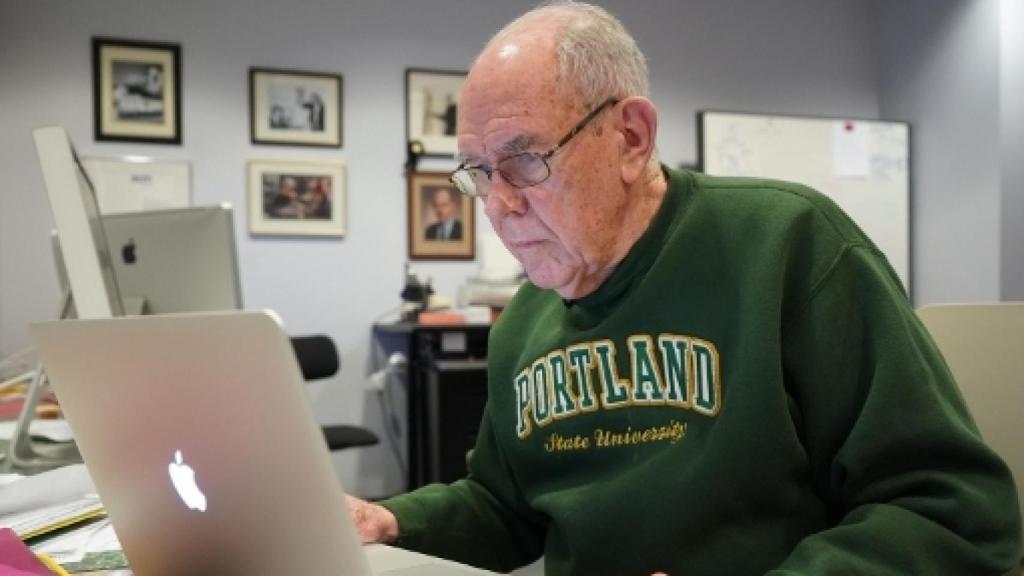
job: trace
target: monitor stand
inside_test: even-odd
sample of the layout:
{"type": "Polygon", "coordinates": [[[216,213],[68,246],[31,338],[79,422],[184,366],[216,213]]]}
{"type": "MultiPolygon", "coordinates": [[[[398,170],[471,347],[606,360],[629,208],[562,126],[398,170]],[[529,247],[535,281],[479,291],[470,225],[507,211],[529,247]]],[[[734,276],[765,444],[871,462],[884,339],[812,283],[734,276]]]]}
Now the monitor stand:
{"type": "MultiPolygon", "coordinates": [[[[48,387],[47,377],[41,364],[37,364],[33,377],[15,427],[8,449],[7,457],[12,468],[29,469],[52,468],[68,464],[81,462],[82,458],[75,442],[53,443],[36,442],[31,439],[30,428],[35,416],[36,408],[48,387]]],[[[73,316],[73,299],[69,290],[65,290],[61,297],[59,318],[65,319],[73,316]]]]}

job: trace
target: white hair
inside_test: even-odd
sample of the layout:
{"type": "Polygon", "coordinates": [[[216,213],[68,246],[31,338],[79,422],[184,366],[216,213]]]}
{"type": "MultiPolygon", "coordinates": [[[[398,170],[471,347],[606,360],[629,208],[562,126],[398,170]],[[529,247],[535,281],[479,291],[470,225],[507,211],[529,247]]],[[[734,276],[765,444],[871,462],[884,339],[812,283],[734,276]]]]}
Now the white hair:
{"type": "Polygon", "coordinates": [[[555,0],[545,3],[522,15],[497,33],[488,45],[524,24],[556,18],[561,21],[556,32],[559,85],[571,89],[571,96],[580,97],[582,107],[593,108],[610,98],[620,99],[631,96],[649,96],[649,81],[646,60],[633,38],[618,19],[601,7],[572,0],[555,0]]]}

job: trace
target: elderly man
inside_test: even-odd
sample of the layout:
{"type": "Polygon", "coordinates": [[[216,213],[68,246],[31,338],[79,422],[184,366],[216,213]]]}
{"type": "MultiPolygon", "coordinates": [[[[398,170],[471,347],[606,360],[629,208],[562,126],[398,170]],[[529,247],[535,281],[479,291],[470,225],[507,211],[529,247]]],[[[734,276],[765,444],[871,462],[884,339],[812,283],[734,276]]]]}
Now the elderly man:
{"type": "Polygon", "coordinates": [[[1002,574],[1016,563],[1020,531],[1014,487],[1006,466],[982,443],[939,353],[912,311],[896,275],[867,237],[827,199],[805,187],[776,181],[715,178],[669,170],[655,160],[656,111],[647,96],[645,60],[621,24],[598,7],[561,2],[534,10],[507,26],[487,45],[472,67],[460,102],[458,135],[461,163],[451,179],[462,192],[482,198],[496,231],[530,277],[492,329],[489,350],[489,402],[466,478],[449,485],[432,485],[378,504],[349,500],[363,537],[503,571],[545,556],[546,575],[640,575],[660,571],[676,576],[769,574],[1002,574]]]}

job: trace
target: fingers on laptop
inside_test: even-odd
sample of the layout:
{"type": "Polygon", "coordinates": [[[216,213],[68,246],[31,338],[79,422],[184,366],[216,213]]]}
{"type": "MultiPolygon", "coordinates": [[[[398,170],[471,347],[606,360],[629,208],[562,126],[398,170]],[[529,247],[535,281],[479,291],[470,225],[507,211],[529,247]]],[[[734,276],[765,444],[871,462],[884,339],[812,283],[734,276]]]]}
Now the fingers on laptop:
{"type": "Polygon", "coordinates": [[[397,520],[391,511],[379,505],[368,502],[346,494],[347,501],[360,539],[364,544],[373,543],[390,543],[397,540],[398,532],[397,520]]]}

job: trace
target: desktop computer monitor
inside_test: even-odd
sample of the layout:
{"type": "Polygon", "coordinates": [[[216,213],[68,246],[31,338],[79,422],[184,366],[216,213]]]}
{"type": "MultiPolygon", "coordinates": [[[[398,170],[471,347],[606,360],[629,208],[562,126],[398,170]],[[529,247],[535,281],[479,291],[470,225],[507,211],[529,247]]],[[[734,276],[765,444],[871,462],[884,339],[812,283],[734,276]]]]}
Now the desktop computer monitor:
{"type": "Polygon", "coordinates": [[[59,126],[34,129],[33,135],[55,223],[52,240],[53,255],[62,289],[72,297],[62,303],[60,317],[66,317],[72,309],[77,318],[105,318],[124,315],[126,310],[135,313],[168,313],[237,309],[242,307],[231,205],[199,207],[119,214],[101,217],[93,187],[74,150],[64,129],[59,126]]]}
{"type": "MultiPolygon", "coordinates": [[[[77,317],[85,319],[102,319],[123,315],[123,307],[93,187],[72,146],[66,131],[59,126],[35,128],[33,138],[55,226],[53,245],[55,249],[61,244],[65,249],[56,251],[58,272],[64,293],[59,317],[65,318],[73,305],[77,317]]],[[[63,443],[48,445],[33,443],[30,439],[29,430],[36,413],[36,408],[46,388],[45,372],[40,364],[36,370],[14,428],[6,456],[16,466],[31,467],[41,465],[50,467],[80,460],[80,456],[75,446],[63,443]]]]}
{"type": "Polygon", "coordinates": [[[93,187],[76,154],[65,130],[60,127],[53,126],[34,129],[33,136],[54,221],[57,236],[63,249],[62,256],[66,271],[67,280],[79,318],[106,318],[123,315],[123,305],[93,187]]]}
{"type": "Polygon", "coordinates": [[[103,224],[117,282],[128,311],[137,312],[140,303],[142,313],[155,314],[240,309],[242,305],[231,205],[222,205],[123,213],[104,216],[103,224]]]}

